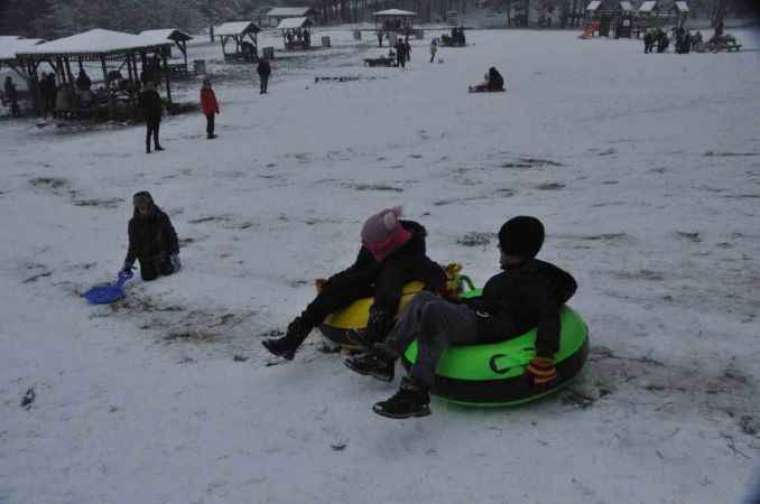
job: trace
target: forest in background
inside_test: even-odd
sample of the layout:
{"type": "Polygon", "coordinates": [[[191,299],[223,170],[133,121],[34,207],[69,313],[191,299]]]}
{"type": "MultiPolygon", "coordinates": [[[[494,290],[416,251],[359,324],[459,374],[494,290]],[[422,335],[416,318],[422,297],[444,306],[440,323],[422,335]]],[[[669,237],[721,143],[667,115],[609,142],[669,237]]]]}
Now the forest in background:
{"type": "MultiPolygon", "coordinates": [[[[0,0],[0,34],[40,38],[50,40],[80,32],[96,27],[135,33],[147,29],[175,27],[194,33],[210,25],[232,20],[256,20],[269,8],[277,5],[277,0],[264,3],[260,0],[0,0]]],[[[588,0],[290,0],[282,5],[309,5],[319,12],[323,21],[327,23],[359,22],[369,20],[372,11],[387,8],[401,8],[417,11],[421,22],[442,21],[447,9],[465,13],[478,9],[491,9],[495,17],[518,9],[523,12],[531,12],[531,19],[542,12],[582,12],[588,0]]],[[[693,13],[699,17],[713,18],[717,15],[751,16],[755,5],[752,0],[689,0],[693,13]]]]}

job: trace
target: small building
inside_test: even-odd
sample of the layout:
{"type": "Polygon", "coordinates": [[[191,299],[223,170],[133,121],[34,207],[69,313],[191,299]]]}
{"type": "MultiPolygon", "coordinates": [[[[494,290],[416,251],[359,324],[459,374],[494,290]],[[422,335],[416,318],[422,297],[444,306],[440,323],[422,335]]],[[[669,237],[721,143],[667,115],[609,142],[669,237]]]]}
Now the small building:
{"type": "MultiPolygon", "coordinates": [[[[180,30],[171,28],[169,29],[161,29],[147,30],[140,33],[139,36],[152,43],[159,44],[169,42],[174,43],[182,55],[184,62],[183,64],[169,64],[169,70],[176,75],[180,76],[184,76],[188,75],[188,65],[187,42],[194,37],[180,30]]],[[[166,46],[167,58],[172,58],[171,46],[166,46]]]]}
{"type": "Polygon", "coordinates": [[[266,14],[270,26],[278,26],[284,20],[288,18],[300,18],[305,17],[309,19],[312,25],[319,24],[319,13],[311,7],[305,6],[298,6],[294,7],[276,7],[269,10],[266,14]]]}
{"type": "Polygon", "coordinates": [[[236,22],[228,22],[214,28],[214,32],[220,39],[225,61],[232,62],[254,62],[258,60],[258,48],[257,35],[262,29],[252,21],[238,21],[236,22]],[[230,42],[234,42],[234,49],[229,51],[227,46],[230,42]]]}
{"type": "Polygon", "coordinates": [[[307,17],[300,17],[296,18],[284,18],[276,28],[281,31],[285,50],[305,50],[311,48],[311,38],[312,36],[310,28],[312,24],[311,20],[307,17]]]}
{"type": "Polygon", "coordinates": [[[373,13],[376,25],[376,29],[383,32],[410,33],[413,29],[414,22],[417,16],[416,12],[393,9],[373,13]]]}

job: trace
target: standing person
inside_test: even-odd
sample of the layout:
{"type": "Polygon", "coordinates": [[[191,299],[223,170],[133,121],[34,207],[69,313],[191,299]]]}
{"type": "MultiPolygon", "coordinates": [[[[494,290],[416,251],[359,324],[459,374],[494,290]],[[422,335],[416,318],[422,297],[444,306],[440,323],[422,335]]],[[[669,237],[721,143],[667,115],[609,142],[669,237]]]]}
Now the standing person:
{"type": "Polygon", "coordinates": [[[48,86],[47,84],[48,91],[46,107],[46,110],[51,112],[55,118],[56,112],[55,113],[56,106],[57,90],[56,77],[55,73],[50,73],[47,77],[48,86]]]}
{"type": "Polygon", "coordinates": [[[17,90],[11,76],[7,76],[4,85],[4,92],[7,100],[10,104],[12,117],[20,117],[20,111],[18,103],[18,99],[17,90]]]}
{"type": "Polygon", "coordinates": [[[391,418],[419,417],[429,415],[429,392],[434,383],[437,364],[447,347],[452,345],[487,344],[511,339],[537,326],[535,356],[526,369],[526,377],[532,387],[545,389],[560,379],[554,364],[554,355],[559,350],[561,308],[575,293],[578,285],[571,275],[554,265],[534,258],[542,247],[545,234],[543,225],[536,217],[520,216],[506,221],[499,233],[500,261],[503,272],[494,276],[485,284],[482,297],[457,303],[440,298],[429,293],[420,293],[412,301],[384,343],[376,344],[370,353],[347,359],[345,365],[359,374],[369,375],[384,381],[393,381],[396,360],[414,340],[418,341],[418,356],[408,375],[402,379],[398,392],[388,400],[377,403],[373,406],[374,413],[391,418]]]}
{"type": "Polygon", "coordinates": [[[410,62],[411,60],[411,56],[412,50],[411,46],[409,42],[409,37],[407,36],[404,44],[406,61],[410,62]]]}
{"type": "Polygon", "coordinates": [[[260,58],[257,68],[257,72],[259,76],[260,82],[260,94],[267,94],[268,86],[268,81],[270,77],[271,73],[271,67],[269,62],[267,58],[260,58]]]}
{"type": "Polygon", "coordinates": [[[145,281],[155,280],[160,275],[170,275],[179,271],[181,267],[181,263],[179,259],[179,244],[176,232],[169,217],[155,203],[149,192],[145,191],[140,191],[133,196],[134,212],[128,226],[129,246],[122,270],[131,273],[135,260],[139,260],[141,277],[145,281]]]}
{"type": "Polygon", "coordinates": [[[43,72],[39,82],[40,98],[41,105],[44,119],[46,119],[49,113],[55,110],[50,108],[50,95],[55,93],[55,89],[50,89],[50,82],[48,78],[48,74],[45,72],[43,72]]]}
{"type": "Polygon", "coordinates": [[[382,48],[383,38],[384,35],[382,30],[379,30],[377,31],[378,47],[382,48]]]}
{"type": "Polygon", "coordinates": [[[267,339],[262,342],[268,351],[287,360],[292,360],[297,350],[313,329],[322,323],[327,316],[347,306],[357,299],[374,296],[374,300],[369,312],[369,320],[364,339],[368,344],[384,340],[392,327],[399,306],[404,285],[414,279],[425,283],[425,289],[438,292],[446,288],[446,274],[440,266],[426,255],[426,229],[415,221],[401,220],[401,208],[393,208],[383,210],[367,219],[361,231],[361,249],[353,265],[325,281],[318,281],[319,293],[303,312],[290,323],[285,336],[277,339],[267,339]]]}
{"type": "Polygon", "coordinates": [[[397,55],[397,66],[400,67],[405,68],[406,60],[406,44],[400,36],[397,40],[395,47],[397,55]]]}
{"type": "Polygon", "coordinates": [[[138,106],[143,112],[146,122],[146,153],[151,153],[151,136],[153,139],[153,143],[156,151],[162,151],[165,149],[160,145],[159,138],[159,131],[163,108],[160,96],[156,90],[155,84],[148,80],[139,96],[138,106]]]}
{"type": "Polygon", "coordinates": [[[430,51],[431,54],[430,63],[434,63],[438,48],[438,41],[435,37],[431,42],[430,51]]]}
{"type": "Polygon", "coordinates": [[[207,120],[207,139],[213,139],[218,137],[214,134],[215,125],[215,115],[220,113],[218,102],[213,89],[209,78],[204,78],[200,94],[202,110],[207,120]]]}

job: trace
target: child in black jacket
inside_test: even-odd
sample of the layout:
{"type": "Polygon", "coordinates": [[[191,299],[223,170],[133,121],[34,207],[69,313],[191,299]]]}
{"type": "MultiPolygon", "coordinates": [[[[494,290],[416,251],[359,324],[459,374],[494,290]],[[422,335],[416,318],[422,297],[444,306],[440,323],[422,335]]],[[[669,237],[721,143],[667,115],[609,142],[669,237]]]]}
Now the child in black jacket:
{"type": "Polygon", "coordinates": [[[277,339],[267,339],[262,343],[272,354],[291,360],[297,350],[312,330],[323,322],[328,315],[346,307],[354,301],[364,297],[374,297],[365,338],[371,343],[384,340],[393,325],[404,284],[414,280],[423,281],[426,290],[437,291],[445,289],[446,277],[444,270],[426,255],[426,229],[417,222],[400,220],[401,211],[398,207],[381,211],[368,219],[361,230],[362,245],[355,263],[347,269],[320,283],[320,292],[299,317],[295,318],[288,327],[286,335],[277,339]]]}

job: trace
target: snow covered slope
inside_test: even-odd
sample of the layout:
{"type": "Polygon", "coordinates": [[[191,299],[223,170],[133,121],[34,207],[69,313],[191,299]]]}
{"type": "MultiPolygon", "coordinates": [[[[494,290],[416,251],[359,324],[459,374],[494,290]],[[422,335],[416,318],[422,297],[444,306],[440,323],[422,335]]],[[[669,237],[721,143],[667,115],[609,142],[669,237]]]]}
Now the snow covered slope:
{"type": "MultiPolygon", "coordinates": [[[[760,43],[756,33],[738,33],[748,51],[737,54],[646,55],[637,41],[577,40],[575,33],[471,32],[472,47],[441,50],[442,64],[428,64],[427,41],[417,41],[408,70],[361,68],[361,59],[378,49],[348,47],[350,33],[335,33],[337,49],[278,61],[268,97],[258,95],[245,69],[212,63],[223,114],[217,120],[219,139],[207,142],[201,114],[168,119],[161,127],[166,153],[144,155],[142,128],[101,128],[87,133],[8,120],[0,125],[0,409],[0,504],[203,503],[633,503],[737,503],[760,452],[758,400],[760,281],[760,43]],[[533,213],[545,221],[549,233],[543,256],[576,274],[581,286],[572,303],[588,319],[593,345],[589,368],[570,390],[550,400],[517,409],[485,411],[461,409],[435,400],[431,418],[399,422],[372,415],[371,404],[390,395],[395,388],[349,373],[336,356],[317,353],[318,337],[290,363],[274,366],[259,344],[263,336],[283,327],[313,295],[311,280],[346,266],[356,252],[361,221],[371,212],[396,203],[429,228],[429,254],[442,262],[459,261],[481,285],[497,268],[496,229],[510,216],[533,213]],[[88,307],[77,295],[91,284],[111,278],[123,262],[131,194],[148,188],[172,218],[182,240],[183,273],[151,284],[133,283],[125,301],[112,307],[88,307]],[[492,64],[503,70],[508,94],[466,94],[492,64]],[[317,76],[360,76],[352,82],[313,82],[317,76]],[[19,405],[30,387],[36,396],[27,409],[19,405]]],[[[196,100],[196,86],[178,93],[196,100]]],[[[218,61],[219,47],[204,49],[218,61]]]]}

